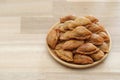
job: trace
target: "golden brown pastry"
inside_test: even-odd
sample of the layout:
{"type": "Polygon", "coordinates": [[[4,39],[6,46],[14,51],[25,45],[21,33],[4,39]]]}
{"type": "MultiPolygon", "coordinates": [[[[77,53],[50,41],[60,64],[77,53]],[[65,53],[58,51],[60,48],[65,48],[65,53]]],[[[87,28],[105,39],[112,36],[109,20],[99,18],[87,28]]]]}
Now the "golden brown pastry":
{"type": "Polygon", "coordinates": [[[73,55],[71,51],[67,51],[60,49],[62,50],[55,50],[56,53],[58,57],[62,59],[63,60],[70,62],[73,61],[73,55]]]}
{"type": "Polygon", "coordinates": [[[64,23],[65,21],[72,20],[76,19],[76,17],[72,15],[70,15],[60,18],[60,23],[64,23]]]}
{"type": "Polygon", "coordinates": [[[76,27],[77,27],[76,23],[72,20],[68,20],[70,21],[67,21],[63,23],[62,22],[59,26],[60,31],[65,32],[68,30],[72,30],[76,27]]]}
{"type": "Polygon", "coordinates": [[[84,43],[84,41],[76,40],[68,40],[70,41],[66,41],[63,45],[62,48],[67,50],[71,50],[75,49],[84,43]]]}
{"type": "Polygon", "coordinates": [[[56,57],[57,57],[62,60],[71,64],[82,65],[92,64],[93,62],[93,65],[97,63],[97,61],[101,60],[103,57],[107,57],[105,55],[109,52],[110,44],[110,38],[107,31],[105,30],[104,26],[100,24],[98,19],[95,17],[90,15],[88,16],[81,17],[77,17],[70,15],[60,18],[60,22],[55,25],[49,33],[47,37],[47,42],[49,46],[50,49],[52,50],[56,57]]]}
{"type": "Polygon", "coordinates": [[[104,31],[104,28],[94,23],[92,23],[89,28],[88,28],[91,32],[96,33],[104,31]]]}
{"type": "Polygon", "coordinates": [[[77,48],[76,52],[82,54],[92,54],[98,51],[100,49],[98,48],[91,43],[86,43],[77,48]]]}
{"type": "Polygon", "coordinates": [[[93,43],[95,45],[102,45],[104,41],[104,39],[100,36],[97,34],[92,34],[92,35],[89,42],[93,43]]]}
{"type": "Polygon", "coordinates": [[[96,61],[99,60],[104,57],[104,51],[103,53],[100,49],[99,51],[95,53],[90,55],[92,58],[92,59],[96,61]]]}
{"type": "Polygon", "coordinates": [[[74,63],[81,64],[89,64],[93,63],[93,59],[91,57],[84,55],[79,54],[75,54],[74,59],[74,63]]]}
{"type": "Polygon", "coordinates": [[[64,43],[65,42],[60,42],[62,43],[58,43],[55,48],[57,50],[62,49],[62,47],[64,43]]]}
{"type": "Polygon", "coordinates": [[[94,23],[99,21],[97,18],[91,15],[87,16],[84,17],[88,18],[91,22],[95,22],[94,23]]]}
{"type": "Polygon", "coordinates": [[[89,24],[91,24],[91,22],[88,18],[84,17],[81,17],[77,18],[74,20],[77,26],[83,26],[89,24]]]}
{"type": "Polygon", "coordinates": [[[91,26],[91,24],[88,24],[84,26],[86,29],[87,27],[88,31],[91,26]]]}
{"type": "Polygon", "coordinates": [[[76,34],[72,33],[72,31],[68,31],[64,33],[60,36],[60,40],[68,40],[74,37],[75,35],[76,34]]]}
{"type": "Polygon", "coordinates": [[[60,25],[59,23],[59,30],[62,32],[66,32],[68,30],[68,26],[65,24],[61,23],[60,25]]]}
{"type": "Polygon", "coordinates": [[[99,46],[100,50],[102,50],[104,52],[109,52],[109,47],[108,43],[104,42],[103,44],[99,46]]]}
{"type": "Polygon", "coordinates": [[[78,26],[80,27],[76,27],[73,31],[75,34],[76,32],[76,34],[75,38],[78,39],[87,39],[92,36],[90,35],[92,34],[89,30],[82,26],[78,26]]]}
{"type": "Polygon", "coordinates": [[[60,37],[61,40],[65,40],[74,39],[72,38],[77,39],[83,39],[81,40],[86,39],[87,39],[92,36],[90,35],[92,34],[89,30],[82,26],[78,26],[80,27],[75,27],[77,28],[73,29],[73,31],[68,31],[66,32],[62,35],[60,37]]]}
{"type": "Polygon", "coordinates": [[[71,52],[74,54],[78,54],[76,51],[76,49],[71,52]]]}
{"type": "Polygon", "coordinates": [[[108,37],[107,33],[103,32],[100,32],[99,34],[104,40],[104,41],[108,42],[109,40],[109,35],[108,37]]]}
{"type": "Polygon", "coordinates": [[[48,45],[53,49],[54,49],[57,43],[59,36],[59,30],[55,29],[52,30],[48,33],[47,40],[48,45]]]}
{"type": "Polygon", "coordinates": [[[106,31],[104,25],[103,25],[99,22],[95,23],[103,29],[103,32],[106,31]]]}
{"type": "Polygon", "coordinates": [[[78,26],[76,25],[75,21],[71,20],[68,21],[67,20],[64,24],[68,26],[66,27],[70,30],[72,30],[76,27],[78,26]]]}

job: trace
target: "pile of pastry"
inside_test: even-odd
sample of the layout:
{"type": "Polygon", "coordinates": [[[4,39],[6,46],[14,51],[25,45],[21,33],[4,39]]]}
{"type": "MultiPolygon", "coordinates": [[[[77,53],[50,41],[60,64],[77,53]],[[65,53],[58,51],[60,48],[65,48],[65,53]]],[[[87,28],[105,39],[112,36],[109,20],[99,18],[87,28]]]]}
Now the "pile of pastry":
{"type": "Polygon", "coordinates": [[[99,21],[96,17],[92,16],[77,17],[75,16],[70,15],[68,16],[67,16],[60,18],[60,22],[55,26],[50,31],[48,34],[47,38],[47,42],[49,46],[54,52],[57,57],[64,61],[71,63],[84,65],[87,64],[91,64],[95,62],[100,60],[101,59],[107,54],[109,50],[109,46],[110,40],[108,34],[105,29],[99,22],[99,21]]]}

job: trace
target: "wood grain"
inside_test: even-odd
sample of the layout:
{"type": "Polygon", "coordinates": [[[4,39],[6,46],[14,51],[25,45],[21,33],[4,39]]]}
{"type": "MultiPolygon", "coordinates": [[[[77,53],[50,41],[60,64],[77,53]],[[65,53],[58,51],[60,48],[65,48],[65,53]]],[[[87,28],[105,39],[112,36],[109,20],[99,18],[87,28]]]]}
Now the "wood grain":
{"type": "Polygon", "coordinates": [[[43,1],[37,0],[16,0],[1,0],[0,3],[0,80],[57,80],[74,80],[72,79],[79,80],[91,80],[89,79],[96,80],[119,80],[120,78],[120,57],[119,59],[120,53],[119,55],[120,49],[120,42],[119,44],[120,38],[119,39],[120,32],[120,22],[119,24],[120,18],[120,2],[113,2],[109,1],[105,2],[85,2],[79,1],[59,0],[41,0],[43,1]],[[57,22],[61,16],[67,15],[69,14],[74,14],[78,16],[81,16],[90,14],[94,15],[99,18],[101,23],[109,30],[112,40],[112,46],[111,51],[108,58],[103,63],[91,68],[85,69],[73,69],[63,66],[58,63],[50,56],[46,47],[45,39],[48,30],[52,25],[53,24],[57,22]]]}

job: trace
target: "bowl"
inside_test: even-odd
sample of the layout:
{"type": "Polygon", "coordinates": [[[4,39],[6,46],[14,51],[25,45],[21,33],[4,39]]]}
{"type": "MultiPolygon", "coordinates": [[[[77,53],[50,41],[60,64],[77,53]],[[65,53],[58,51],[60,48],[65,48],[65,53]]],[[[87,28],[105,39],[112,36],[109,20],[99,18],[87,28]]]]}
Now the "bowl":
{"type": "MultiPolygon", "coordinates": [[[[51,49],[48,44],[47,44],[47,48],[49,52],[49,53],[55,60],[61,64],[71,68],[86,68],[94,66],[102,62],[106,59],[109,54],[111,47],[111,40],[109,32],[105,29],[110,39],[109,46],[109,51],[105,54],[103,58],[99,60],[94,62],[91,64],[82,65],[78,64],[70,63],[65,61],[61,59],[55,54],[54,50],[51,49]]],[[[58,22],[52,26],[49,30],[47,34],[48,35],[50,31],[58,25],[61,23],[59,22],[58,22]]],[[[47,43],[47,39],[46,42],[47,43]]]]}

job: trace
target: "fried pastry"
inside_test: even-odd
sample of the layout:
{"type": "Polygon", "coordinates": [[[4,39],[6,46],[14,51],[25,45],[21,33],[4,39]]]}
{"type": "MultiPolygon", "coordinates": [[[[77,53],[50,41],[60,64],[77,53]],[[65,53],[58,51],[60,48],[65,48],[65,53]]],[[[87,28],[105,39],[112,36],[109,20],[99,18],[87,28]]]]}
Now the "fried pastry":
{"type": "Polygon", "coordinates": [[[93,59],[91,57],[84,55],[79,54],[75,54],[74,59],[74,63],[81,64],[89,64],[93,63],[93,59]]]}
{"type": "Polygon", "coordinates": [[[78,18],[77,18],[74,20],[77,26],[82,26],[93,23],[87,18],[85,17],[80,17],[78,18]]]}
{"type": "Polygon", "coordinates": [[[75,67],[80,65],[86,65],[82,67],[84,67],[91,66],[96,64],[102,61],[104,56],[104,58],[106,57],[108,52],[109,52],[110,46],[110,38],[107,31],[106,30],[103,25],[100,24],[98,19],[96,17],[89,15],[90,16],[78,17],[70,15],[60,18],[60,22],[58,23],[54,26],[52,28],[47,36],[47,41],[50,52],[51,52],[55,53],[51,55],[55,55],[56,57],[53,56],[53,57],[62,63],[62,61],[64,61],[63,64],[69,66],[69,64],[71,65],[75,65],[75,67]],[[58,58],[56,58],[57,56],[58,58]],[[57,59],[59,58],[59,60],[57,59]]]}
{"type": "Polygon", "coordinates": [[[54,49],[57,43],[59,36],[59,30],[55,29],[52,30],[48,33],[47,40],[48,45],[53,49],[54,49]]]}
{"type": "Polygon", "coordinates": [[[76,34],[72,33],[72,31],[68,31],[64,33],[60,36],[60,40],[68,40],[74,37],[75,35],[76,34]]]}
{"type": "Polygon", "coordinates": [[[109,41],[109,37],[107,33],[103,32],[100,32],[99,34],[104,40],[104,41],[108,42],[109,41]]]}
{"type": "Polygon", "coordinates": [[[59,30],[62,32],[66,32],[68,28],[66,24],[61,23],[60,25],[59,23],[59,30]]]}
{"type": "Polygon", "coordinates": [[[68,40],[70,41],[66,41],[63,45],[62,48],[66,50],[72,50],[77,48],[84,43],[84,41],[76,40],[68,40]]]}
{"type": "Polygon", "coordinates": [[[55,48],[57,50],[62,49],[62,47],[64,43],[65,42],[60,42],[62,43],[58,43],[55,48]]]}
{"type": "Polygon", "coordinates": [[[92,59],[96,61],[99,60],[104,57],[104,51],[103,53],[100,49],[99,51],[95,53],[90,55],[92,58],[92,59]]]}
{"type": "Polygon", "coordinates": [[[105,27],[101,24],[100,23],[100,22],[95,23],[103,29],[103,32],[106,32],[105,27]]]}
{"type": "Polygon", "coordinates": [[[66,32],[62,35],[60,37],[61,40],[68,40],[73,38],[76,39],[83,39],[81,40],[86,39],[88,39],[91,35],[92,34],[89,30],[82,26],[78,26],[80,27],[77,27],[71,31],[68,31],[66,32]]]}
{"type": "Polygon", "coordinates": [[[59,26],[60,31],[64,32],[68,30],[73,30],[76,26],[77,28],[77,26],[73,20],[68,20],[70,21],[66,21],[64,24],[60,24],[60,28],[59,26]]]}
{"type": "Polygon", "coordinates": [[[89,28],[91,27],[91,24],[86,24],[88,25],[83,26],[88,29],[89,28]]]}
{"type": "Polygon", "coordinates": [[[102,45],[104,41],[104,39],[100,36],[97,34],[92,34],[92,35],[89,42],[93,43],[95,45],[102,45]]]}
{"type": "Polygon", "coordinates": [[[77,18],[76,17],[72,15],[70,15],[60,18],[60,23],[63,23],[69,20],[73,20],[77,18]]]}
{"type": "Polygon", "coordinates": [[[96,33],[104,31],[104,28],[94,23],[92,23],[88,29],[93,33],[96,33]]]}
{"type": "Polygon", "coordinates": [[[63,60],[70,62],[73,61],[73,55],[71,51],[67,51],[60,49],[62,50],[55,50],[56,53],[58,57],[62,59],[63,60]]]}
{"type": "Polygon", "coordinates": [[[92,54],[98,51],[100,49],[98,48],[94,45],[91,43],[86,43],[77,48],[76,52],[82,54],[89,54],[87,55],[92,54]]]}
{"type": "Polygon", "coordinates": [[[78,26],[76,25],[75,21],[71,20],[68,21],[67,21],[63,24],[66,24],[68,29],[71,30],[72,30],[76,27],[78,26]]]}
{"type": "Polygon", "coordinates": [[[103,44],[99,46],[100,50],[102,50],[104,52],[109,52],[109,46],[105,41],[103,44]]]}
{"type": "Polygon", "coordinates": [[[84,17],[88,18],[91,22],[95,23],[99,21],[97,18],[91,15],[87,16],[84,17]]]}
{"type": "Polygon", "coordinates": [[[78,39],[87,39],[92,36],[90,35],[92,34],[89,30],[82,26],[78,26],[80,27],[76,27],[73,31],[73,33],[77,34],[76,35],[75,38],[78,39]]]}

